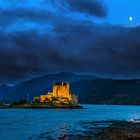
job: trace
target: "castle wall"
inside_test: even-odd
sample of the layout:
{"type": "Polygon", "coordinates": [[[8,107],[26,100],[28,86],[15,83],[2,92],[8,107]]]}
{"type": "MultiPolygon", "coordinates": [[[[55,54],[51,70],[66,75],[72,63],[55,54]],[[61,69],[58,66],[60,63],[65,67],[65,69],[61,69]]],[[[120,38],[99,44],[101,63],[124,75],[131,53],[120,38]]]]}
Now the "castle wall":
{"type": "Polygon", "coordinates": [[[44,102],[46,100],[47,96],[48,95],[41,95],[40,98],[40,102],[44,102]]]}
{"type": "Polygon", "coordinates": [[[63,84],[63,83],[59,85],[58,85],[55,83],[53,87],[53,96],[55,96],[59,97],[57,96],[61,97],[65,97],[69,98],[70,97],[69,90],[69,84],[67,83],[63,84]]]}
{"type": "Polygon", "coordinates": [[[63,83],[54,83],[53,90],[52,94],[51,92],[47,92],[49,93],[45,95],[40,95],[40,102],[44,102],[48,99],[51,99],[53,97],[51,96],[58,97],[65,97],[70,99],[71,97],[69,89],[69,83],[65,83],[61,82],[63,83]]]}
{"type": "Polygon", "coordinates": [[[54,84],[53,89],[53,96],[58,96],[57,93],[57,85],[54,84]]]}

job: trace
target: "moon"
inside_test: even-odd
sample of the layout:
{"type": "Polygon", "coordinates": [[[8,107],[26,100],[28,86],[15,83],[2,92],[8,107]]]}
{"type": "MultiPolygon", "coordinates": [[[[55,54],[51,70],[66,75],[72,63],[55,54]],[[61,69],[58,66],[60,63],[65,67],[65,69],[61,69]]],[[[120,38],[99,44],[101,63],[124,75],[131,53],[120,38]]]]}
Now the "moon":
{"type": "Polygon", "coordinates": [[[132,21],[133,19],[133,17],[131,15],[129,18],[129,21],[132,21]]]}

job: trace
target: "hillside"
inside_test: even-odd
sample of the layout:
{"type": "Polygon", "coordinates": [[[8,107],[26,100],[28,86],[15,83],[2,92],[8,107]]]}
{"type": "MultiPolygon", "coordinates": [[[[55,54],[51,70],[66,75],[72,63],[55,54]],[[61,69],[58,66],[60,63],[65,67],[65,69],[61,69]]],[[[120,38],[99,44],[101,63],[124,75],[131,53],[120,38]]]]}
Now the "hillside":
{"type": "Polygon", "coordinates": [[[12,100],[19,100],[26,99],[28,93],[31,101],[34,96],[36,96],[41,94],[45,94],[48,91],[52,91],[53,82],[56,81],[69,81],[71,86],[71,93],[77,94],[81,103],[105,104],[129,104],[133,105],[136,104],[140,105],[140,80],[118,80],[104,79],[100,79],[96,77],[88,75],[84,75],[69,73],[57,73],[55,74],[49,74],[39,77],[17,84],[14,88],[10,89],[6,87],[5,88],[0,87],[0,97],[1,99],[12,100]]]}
{"type": "Polygon", "coordinates": [[[73,89],[75,93],[77,93],[81,102],[85,103],[104,104],[111,104],[134,105],[140,105],[140,80],[119,80],[101,79],[97,79],[95,80],[83,80],[76,82],[72,84],[72,89],[73,89]]]}
{"type": "Polygon", "coordinates": [[[9,93],[13,91],[15,88],[15,86],[10,86],[3,84],[4,85],[0,85],[0,100],[6,100],[8,95],[9,95],[9,93]]]}
{"type": "Polygon", "coordinates": [[[15,86],[17,87],[11,92],[7,95],[7,100],[17,100],[26,99],[28,93],[30,98],[32,100],[33,97],[38,95],[47,93],[48,91],[52,91],[52,88],[54,81],[69,81],[71,83],[84,79],[86,80],[87,79],[96,79],[96,77],[88,75],[83,75],[70,73],[62,72],[63,73],[49,74],[39,77],[35,78],[28,81],[23,82],[15,86]]]}

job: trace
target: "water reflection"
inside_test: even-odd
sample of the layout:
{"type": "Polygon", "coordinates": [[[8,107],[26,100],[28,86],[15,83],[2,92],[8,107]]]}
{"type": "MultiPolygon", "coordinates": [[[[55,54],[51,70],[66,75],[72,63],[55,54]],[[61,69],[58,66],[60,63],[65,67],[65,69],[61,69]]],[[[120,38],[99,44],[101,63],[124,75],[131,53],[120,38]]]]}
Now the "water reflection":
{"type": "Polygon", "coordinates": [[[77,125],[80,125],[78,126],[82,128],[78,130],[73,128],[73,130],[70,125],[66,124],[64,124],[58,128],[58,126],[54,131],[42,133],[38,135],[35,135],[29,138],[29,140],[80,140],[78,139],[82,140],[86,140],[85,139],[89,140],[90,139],[94,140],[96,136],[96,134],[100,132],[102,129],[103,128],[110,126],[113,123],[109,122],[104,122],[106,121],[100,122],[93,122],[95,121],[91,122],[79,121],[77,125]]]}

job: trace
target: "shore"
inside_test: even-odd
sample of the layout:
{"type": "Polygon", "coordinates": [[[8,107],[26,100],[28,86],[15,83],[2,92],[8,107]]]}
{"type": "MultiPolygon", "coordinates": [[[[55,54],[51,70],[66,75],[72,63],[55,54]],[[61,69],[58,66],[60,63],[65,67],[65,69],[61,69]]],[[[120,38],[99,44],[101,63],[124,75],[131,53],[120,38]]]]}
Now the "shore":
{"type": "Polygon", "coordinates": [[[140,123],[129,122],[121,121],[115,121],[117,122],[112,122],[112,124],[106,128],[105,127],[102,131],[101,129],[101,132],[97,133],[96,138],[98,140],[140,140],[140,123]]]}
{"type": "Polygon", "coordinates": [[[83,130],[83,135],[84,134],[82,139],[84,139],[86,138],[90,140],[121,140],[140,140],[140,122],[130,121],[103,121],[99,122],[81,123],[82,126],[88,130],[84,131],[83,130]]]}
{"type": "Polygon", "coordinates": [[[80,122],[80,125],[83,129],[81,131],[77,132],[77,131],[70,133],[61,133],[63,134],[56,136],[58,137],[53,138],[49,132],[41,133],[41,134],[37,136],[37,138],[41,138],[42,137],[51,140],[56,140],[60,139],[65,140],[140,140],[140,123],[136,123],[124,121],[102,121],[98,122],[80,122]]]}
{"type": "Polygon", "coordinates": [[[12,108],[10,109],[15,108],[21,109],[19,108],[24,109],[82,109],[83,107],[79,104],[69,104],[71,105],[67,104],[69,105],[64,104],[66,105],[60,104],[37,104],[31,103],[33,104],[23,104],[17,105],[5,106],[1,106],[0,108],[2,108],[4,109],[5,108],[9,109],[12,108]]]}

